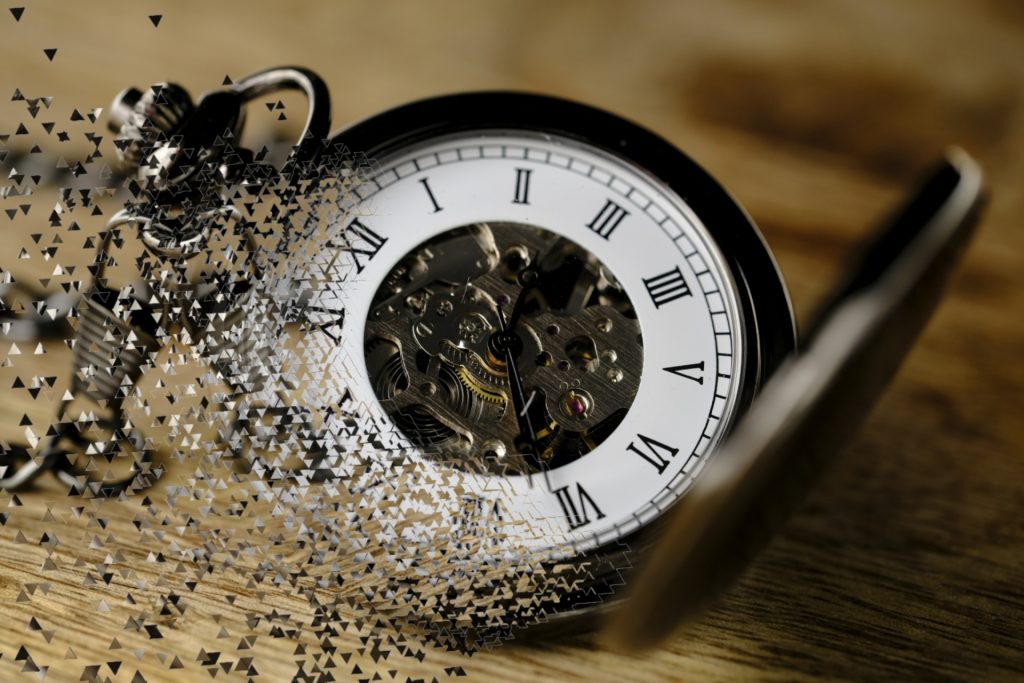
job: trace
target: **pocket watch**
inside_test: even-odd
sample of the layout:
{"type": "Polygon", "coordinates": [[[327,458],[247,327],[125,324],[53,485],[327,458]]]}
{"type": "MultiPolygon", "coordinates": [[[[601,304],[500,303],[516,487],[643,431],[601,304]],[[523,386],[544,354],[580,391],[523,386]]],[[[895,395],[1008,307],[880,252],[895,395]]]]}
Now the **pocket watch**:
{"type": "MultiPolygon", "coordinates": [[[[144,258],[112,257],[124,240],[108,237],[98,251],[95,284],[83,300],[73,393],[103,408],[106,443],[89,442],[74,419],[59,427],[40,457],[9,468],[1,487],[19,486],[51,468],[69,485],[97,493],[121,492],[150,482],[152,453],[136,428],[126,429],[120,406],[165,332],[185,330],[232,388],[233,432],[223,437],[228,451],[245,451],[259,473],[281,472],[253,454],[276,439],[295,451],[304,480],[341,480],[374,505],[381,481],[352,479],[352,459],[367,464],[400,456],[441,499],[457,489],[466,509],[446,507],[440,523],[403,526],[404,542],[419,550],[434,537],[451,537],[469,514],[485,510],[497,540],[464,556],[469,563],[524,556],[539,566],[589,567],[586,581],[565,583],[532,620],[587,615],[621,580],[623,549],[642,552],[701,475],[774,372],[796,352],[795,318],[779,268],[750,217],[708,173],[666,140],[616,115],[564,99],[527,93],[479,92],[438,97],[397,107],[331,134],[328,88],[310,70],[288,67],[261,72],[193,101],[172,83],[121,93],[111,112],[123,157],[138,179],[137,198],[112,220],[112,228],[134,230],[144,258]],[[299,89],[310,102],[304,133],[279,171],[237,146],[248,101],[280,89],[299,89]],[[278,182],[280,205],[306,210],[268,245],[240,208],[255,187],[278,182]],[[96,482],[74,456],[127,448],[137,451],[129,476],[96,482]],[[257,324],[253,291],[263,289],[280,324],[301,321],[299,343],[287,344],[257,324]],[[139,270],[121,290],[106,274],[116,262],[139,270]],[[255,416],[273,415],[269,438],[255,416]]],[[[946,206],[940,201],[911,212],[883,240],[839,304],[864,291],[898,265],[917,232],[946,206]]],[[[785,415],[774,435],[800,433],[812,417],[785,415]]],[[[698,592],[716,582],[703,565],[690,588],[698,592]]],[[[703,509],[719,520],[732,518],[713,495],[703,509]]],[[[924,318],[911,315],[901,328],[909,340],[924,318]]],[[[800,396],[776,390],[778,411],[800,396]]],[[[754,481],[750,468],[733,467],[739,481],[754,481]]],[[[274,209],[273,216],[282,225],[293,209],[274,209]]],[[[430,508],[430,489],[411,497],[430,508]]],[[[962,206],[954,225],[970,223],[962,206]]],[[[733,539],[735,528],[710,525],[733,539]]],[[[773,447],[771,433],[752,440],[773,447]]],[[[930,190],[947,199],[954,189],[930,190]]]]}
{"type": "Polygon", "coordinates": [[[496,501],[506,513],[546,520],[543,533],[526,524],[518,541],[525,547],[571,549],[575,554],[630,541],[682,495],[769,374],[795,346],[793,315],[781,276],[757,229],[735,201],[700,167],[666,141],[618,117],[581,104],[534,94],[485,92],[454,95],[416,102],[376,115],[336,134],[332,141],[375,160],[339,222],[331,261],[350,271],[345,283],[347,356],[358,359],[352,392],[378,403],[413,447],[442,454],[486,489],[498,491],[496,501]]]}

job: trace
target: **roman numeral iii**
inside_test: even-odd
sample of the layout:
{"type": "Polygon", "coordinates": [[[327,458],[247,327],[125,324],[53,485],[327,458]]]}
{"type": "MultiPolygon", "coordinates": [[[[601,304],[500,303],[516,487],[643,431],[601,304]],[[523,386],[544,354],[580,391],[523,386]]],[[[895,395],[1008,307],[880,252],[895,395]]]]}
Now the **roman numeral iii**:
{"type": "Polygon", "coordinates": [[[611,200],[606,200],[605,204],[598,213],[586,226],[599,235],[607,240],[625,217],[629,215],[629,212],[611,200]]]}
{"type": "Polygon", "coordinates": [[[674,269],[653,277],[643,279],[644,284],[655,306],[659,308],[663,305],[682,297],[692,295],[691,291],[679,267],[677,265],[674,269]]]}
{"type": "Polygon", "coordinates": [[[571,491],[571,487],[567,485],[553,491],[568,522],[570,530],[574,530],[588,524],[595,519],[603,519],[605,515],[580,483],[576,483],[575,492],[571,491]],[[591,514],[595,515],[592,520],[591,514]]]}
{"type": "Polygon", "coordinates": [[[666,469],[671,459],[675,457],[680,450],[639,433],[637,437],[643,444],[638,447],[635,441],[630,443],[627,449],[638,455],[657,469],[658,474],[662,474],[666,469]]]}

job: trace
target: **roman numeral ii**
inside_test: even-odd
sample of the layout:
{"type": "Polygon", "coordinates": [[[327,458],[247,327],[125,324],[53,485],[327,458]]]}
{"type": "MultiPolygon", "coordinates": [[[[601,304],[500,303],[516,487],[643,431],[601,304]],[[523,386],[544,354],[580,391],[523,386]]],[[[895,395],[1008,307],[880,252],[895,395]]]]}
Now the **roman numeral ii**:
{"type": "Polygon", "coordinates": [[[532,173],[531,169],[515,168],[515,184],[514,197],[512,203],[517,204],[529,204],[530,177],[532,173]]]}

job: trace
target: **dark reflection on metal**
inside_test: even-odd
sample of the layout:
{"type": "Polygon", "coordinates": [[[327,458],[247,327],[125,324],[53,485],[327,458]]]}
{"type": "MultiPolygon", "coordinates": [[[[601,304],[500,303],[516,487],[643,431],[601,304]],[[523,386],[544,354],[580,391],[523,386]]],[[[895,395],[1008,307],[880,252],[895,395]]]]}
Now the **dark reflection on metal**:
{"type": "Polygon", "coordinates": [[[961,150],[951,150],[913,198],[877,236],[819,315],[803,351],[778,370],[731,437],[719,450],[686,497],[679,502],[662,536],[631,581],[632,592],[607,624],[605,638],[613,645],[629,649],[655,646],[684,622],[702,613],[736,578],[803,499],[823,469],[835,458],[884,390],[932,314],[970,238],[982,201],[982,174],[976,164],[961,150]]]}

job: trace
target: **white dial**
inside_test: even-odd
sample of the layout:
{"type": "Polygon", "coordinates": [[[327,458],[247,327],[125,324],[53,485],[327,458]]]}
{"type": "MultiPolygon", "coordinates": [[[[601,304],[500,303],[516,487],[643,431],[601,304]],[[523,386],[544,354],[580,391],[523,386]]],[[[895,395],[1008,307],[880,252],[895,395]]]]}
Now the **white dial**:
{"type": "MultiPolygon", "coordinates": [[[[327,280],[342,280],[347,333],[339,337],[326,366],[339,374],[337,385],[349,391],[353,399],[384,415],[363,345],[368,323],[397,264],[428,241],[466,226],[484,225],[500,234],[503,226],[561,237],[593,257],[603,281],[623,290],[641,333],[617,340],[617,354],[638,353],[634,390],[613,430],[575,458],[554,458],[536,471],[480,472],[467,467],[465,484],[496,504],[504,517],[528,521],[514,543],[537,550],[568,545],[577,552],[620,539],[655,518],[683,494],[726,429],[733,412],[739,385],[732,370],[743,365],[744,346],[735,286],[704,226],[684,200],[656,179],[623,160],[578,141],[511,131],[487,130],[444,136],[385,157],[354,191],[356,196],[332,228],[331,248],[319,256],[315,267],[327,280]]],[[[600,389],[574,394],[570,371],[561,390],[551,384],[547,396],[556,405],[598,407],[600,389]]],[[[497,319],[484,310],[461,327],[494,335],[497,319]]],[[[606,384],[623,381],[623,370],[608,362],[596,372],[593,381],[606,384]]],[[[470,432],[465,438],[479,444],[497,442],[502,450],[515,450],[512,442],[470,432]]],[[[506,410],[518,409],[507,385],[493,391],[506,410]]],[[[396,447],[419,448],[397,430],[396,447]]],[[[423,467],[438,466],[428,453],[422,454],[423,467]]],[[[531,332],[542,346],[544,332],[531,332]]],[[[533,353],[519,361],[533,362],[533,353]]]]}

